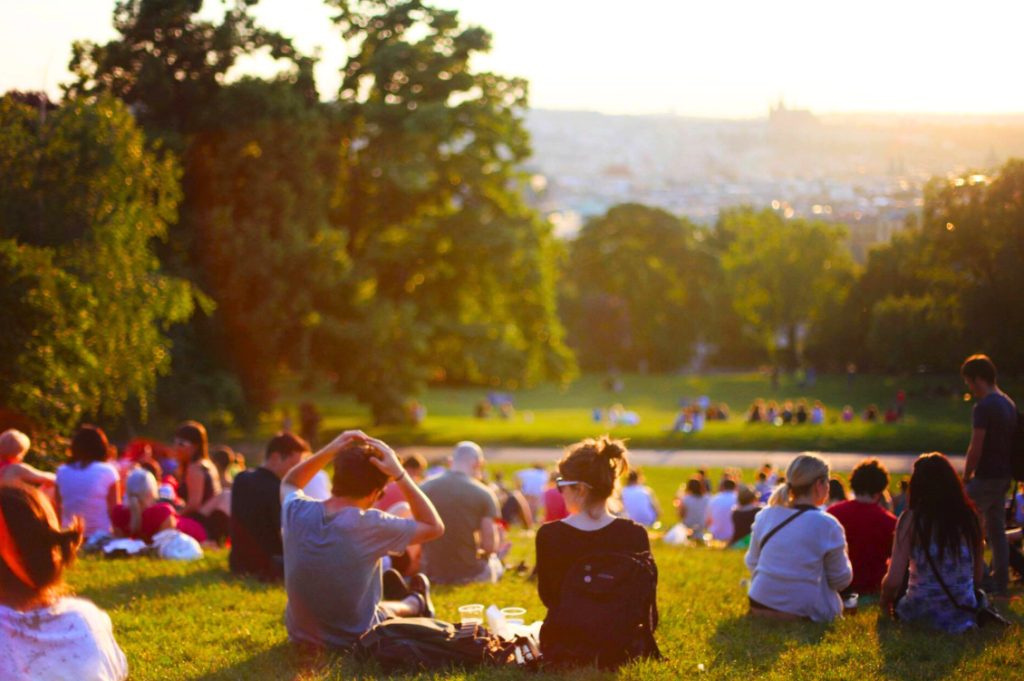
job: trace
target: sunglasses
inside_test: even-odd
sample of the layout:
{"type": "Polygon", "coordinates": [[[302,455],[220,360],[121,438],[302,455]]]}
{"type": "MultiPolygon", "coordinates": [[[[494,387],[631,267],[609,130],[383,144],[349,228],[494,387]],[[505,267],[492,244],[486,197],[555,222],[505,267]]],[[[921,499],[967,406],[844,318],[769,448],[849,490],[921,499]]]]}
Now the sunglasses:
{"type": "Polygon", "coordinates": [[[560,476],[556,478],[556,486],[559,491],[563,491],[563,488],[575,485],[581,485],[587,488],[593,487],[587,483],[582,481],[568,480],[560,476]]]}

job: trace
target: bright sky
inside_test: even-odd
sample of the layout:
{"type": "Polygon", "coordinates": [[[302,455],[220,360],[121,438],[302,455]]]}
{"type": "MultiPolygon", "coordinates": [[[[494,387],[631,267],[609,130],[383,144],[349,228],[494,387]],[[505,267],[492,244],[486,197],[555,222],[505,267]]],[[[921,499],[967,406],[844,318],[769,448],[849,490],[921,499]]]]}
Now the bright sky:
{"type": "MultiPolygon", "coordinates": [[[[765,115],[768,99],[783,95],[788,103],[821,112],[875,112],[992,113],[1024,112],[1019,33],[1024,21],[1024,3],[1020,0],[862,0],[842,2],[815,0],[634,0],[625,3],[606,0],[436,0],[437,5],[459,10],[463,20],[484,26],[494,34],[494,52],[476,61],[477,68],[524,77],[531,81],[531,104],[536,108],[585,109],[614,113],[676,113],[696,116],[751,117],[765,115]]],[[[111,21],[114,0],[0,0],[0,90],[45,88],[56,96],[59,83],[66,81],[71,42],[76,39],[108,40],[114,36],[111,21]]],[[[317,77],[321,92],[330,97],[337,86],[337,70],[344,58],[344,46],[329,20],[330,10],[319,0],[261,0],[255,11],[264,25],[294,37],[302,49],[323,48],[317,77]]],[[[207,0],[207,12],[213,14],[221,3],[207,0]]],[[[250,64],[252,71],[269,68],[267,64],[250,64]]]]}

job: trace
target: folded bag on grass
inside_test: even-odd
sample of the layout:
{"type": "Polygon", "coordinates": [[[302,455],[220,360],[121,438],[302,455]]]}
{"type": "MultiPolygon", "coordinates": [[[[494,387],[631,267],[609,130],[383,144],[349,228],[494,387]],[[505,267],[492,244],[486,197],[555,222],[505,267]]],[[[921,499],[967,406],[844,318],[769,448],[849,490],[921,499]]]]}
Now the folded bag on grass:
{"type": "Polygon", "coordinates": [[[195,539],[177,530],[169,529],[160,532],[153,536],[153,545],[161,558],[169,560],[189,561],[201,559],[204,555],[201,547],[195,539]]]}

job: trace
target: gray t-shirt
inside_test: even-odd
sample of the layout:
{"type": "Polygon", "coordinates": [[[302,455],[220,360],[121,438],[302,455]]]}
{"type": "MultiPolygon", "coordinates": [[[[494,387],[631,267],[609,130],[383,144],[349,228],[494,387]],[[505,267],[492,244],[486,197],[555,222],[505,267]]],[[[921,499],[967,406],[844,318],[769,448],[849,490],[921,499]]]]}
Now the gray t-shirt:
{"type": "Polygon", "coordinates": [[[424,545],[423,557],[424,571],[431,580],[440,583],[455,583],[475,580],[483,571],[488,561],[478,556],[477,533],[484,518],[500,518],[498,504],[494,492],[478,481],[461,472],[449,471],[423,483],[421,489],[434,505],[445,526],[445,532],[443,536],[424,545]]]}
{"type": "Polygon", "coordinates": [[[346,647],[351,645],[364,633],[388,617],[379,605],[382,599],[382,581],[381,558],[389,554],[399,554],[405,550],[417,527],[416,520],[399,518],[377,510],[344,509],[332,516],[326,515],[323,502],[312,500],[299,491],[287,496],[282,509],[285,579],[287,598],[285,621],[290,640],[321,645],[346,647]]]}

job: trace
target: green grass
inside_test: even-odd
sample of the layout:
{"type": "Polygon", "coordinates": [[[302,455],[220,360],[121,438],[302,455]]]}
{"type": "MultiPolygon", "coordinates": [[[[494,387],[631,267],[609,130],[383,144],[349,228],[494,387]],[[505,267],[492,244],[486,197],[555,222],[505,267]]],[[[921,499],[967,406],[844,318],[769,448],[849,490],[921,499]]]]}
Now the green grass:
{"type": "MultiPolygon", "coordinates": [[[[1016,623],[1007,631],[981,631],[955,637],[881,619],[876,605],[863,604],[859,613],[828,626],[805,623],[767,623],[746,619],[746,594],[742,583],[748,576],[740,551],[668,547],[653,542],[660,573],[659,604],[662,620],[657,637],[666,661],[637,663],[607,676],[588,669],[543,678],[707,679],[1020,679],[1024,647],[1024,607],[1019,600],[1001,608],[1016,623]]],[[[70,572],[71,587],[111,613],[117,639],[127,655],[133,678],[139,681],[277,679],[331,680],[388,678],[373,664],[361,664],[346,656],[304,655],[289,646],[282,619],[286,601],[283,588],[229,576],[226,551],[215,551],[196,563],[180,564],[145,558],[117,561],[85,558],[70,572]]],[[[455,619],[458,604],[476,603],[527,607],[529,619],[545,616],[534,586],[521,576],[510,574],[498,584],[437,588],[435,600],[441,619],[455,619]]],[[[678,483],[691,473],[686,469],[651,468],[646,475],[667,510],[678,483]]],[[[480,670],[469,672],[421,674],[418,678],[524,680],[536,677],[513,670],[480,670]]],[[[518,530],[511,560],[533,562],[533,536],[518,530]]]]}
{"type": "MultiPolygon", "coordinates": [[[[506,391],[514,396],[517,413],[513,420],[472,418],[475,404],[489,392],[483,388],[432,387],[421,399],[429,414],[421,426],[374,427],[374,433],[397,445],[449,445],[468,438],[486,445],[559,446],[606,431],[608,426],[592,421],[592,409],[620,404],[641,416],[640,426],[614,428],[613,435],[630,438],[632,447],[704,449],[740,449],[880,452],[965,451],[969,440],[972,403],[963,401],[962,382],[955,376],[857,376],[851,389],[847,389],[845,376],[822,376],[814,387],[800,388],[792,378],[783,376],[778,389],[772,390],[768,380],[758,373],[697,376],[624,376],[625,390],[614,395],[602,389],[602,376],[586,375],[563,392],[551,384],[528,390],[506,391]],[[759,398],[779,400],[803,398],[823,400],[829,412],[827,425],[779,427],[743,424],[743,415],[754,399],[759,398]],[[730,421],[710,423],[704,432],[694,435],[668,434],[668,430],[675,419],[680,398],[708,395],[712,401],[728,403],[733,413],[730,421]],[[906,420],[896,425],[833,422],[847,403],[859,414],[869,402],[884,410],[901,387],[909,394],[906,420]],[[929,396],[941,384],[952,391],[948,397],[929,396]]],[[[367,409],[348,397],[320,391],[309,395],[289,391],[276,410],[264,416],[259,439],[280,428],[286,411],[298,425],[296,405],[305,399],[316,403],[324,414],[323,432],[328,434],[350,428],[373,428],[367,409]]]]}

